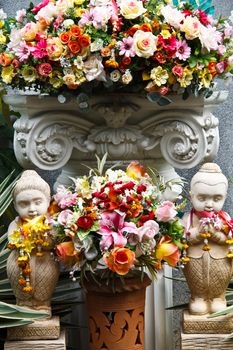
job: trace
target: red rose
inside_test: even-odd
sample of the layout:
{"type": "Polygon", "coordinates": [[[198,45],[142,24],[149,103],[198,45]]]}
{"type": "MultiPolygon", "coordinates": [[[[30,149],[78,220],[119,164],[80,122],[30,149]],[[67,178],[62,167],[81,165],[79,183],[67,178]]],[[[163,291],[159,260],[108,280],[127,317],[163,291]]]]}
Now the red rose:
{"type": "Polygon", "coordinates": [[[52,67],[50,63],[43,63],[38,66],[38,71],[41,76],[46,77],[52,72],[52,67]]]}
{"type": "Polygon", "coordinates": [[[84,215],[78,218],[77,223],[78,227],[82,228],[83,230],[87,230],[91,228],[93,225],[94,221],[91,217],[87,215],[84,215]]]}
{"type": "Polygon", "coordinates": [[[131,62],[131,57],[124,56],[122,60],[122,64],[125,65],[129,65],[131,62]]]}

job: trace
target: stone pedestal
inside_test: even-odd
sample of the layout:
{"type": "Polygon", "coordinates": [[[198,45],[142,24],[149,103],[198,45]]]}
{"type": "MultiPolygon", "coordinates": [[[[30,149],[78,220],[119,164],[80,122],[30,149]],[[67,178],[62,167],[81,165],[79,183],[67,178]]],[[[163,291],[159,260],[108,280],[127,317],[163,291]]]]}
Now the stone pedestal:
{"type": "Polygon", "coordinates": [[[4,346],[4,350],[66,350],[66,347],[65,332],[63,331],[58,339],[48,340],[43,340],[39,339],[35,340],[10,340],[6,341],[4,346]]]}
{"type": "Polygon", "coordinates": [[[181,350],[232,350],[233,348],[233,339],[228,341],[225,341],[226,334],[189,334],[181,333],[181,350]]]}
{"type": "Polygon", "coordinates": [[[59,317],[55,316],[48,320],[37,320],[35,321],[31,324],[24,326],[8,328],[7,333],[7,339],[10,340],[45,340],[58,339],[60,336],[60,322],[59,317]]]}
{"type": "Polygon", "coordinates": [[[233,314],[224,315],[213,318],[208,318],[208,315],[190,315],[186,309],[183,314],[183,329],[181,333],[181,350],[217,350],[219,349],[224,350],[228,350],[233,349],[233,340],[226,340],[227,334],[233,333],[233,314]]]}

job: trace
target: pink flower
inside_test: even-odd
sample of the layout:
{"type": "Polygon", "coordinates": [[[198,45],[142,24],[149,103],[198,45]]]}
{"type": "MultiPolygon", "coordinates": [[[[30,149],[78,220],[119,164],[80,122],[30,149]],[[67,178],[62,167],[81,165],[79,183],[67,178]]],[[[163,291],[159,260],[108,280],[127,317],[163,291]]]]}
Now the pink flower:
{"type": "Polygon", "coordinates": [[[50,63],[43,63],[38,66],[38,71],[41,76],[46,77],[52,72],[52,67],[50,63]]]}
{"type": "Polygon", "coordinates": [[[138,234],[141,242],[145,240],[146,240],[154,238],[155,235],[158,234],[159,230],[159,225],[156,221],[152,220],[149,220],[145,222],[143,226],[141,226],[138,230],[138,234]]]}
{"type": "Polygon", "coordinates": [[[177,215],[177,210],[176,212],[175,207],[173,203],[169,201],[164,201],[162,205],[159,207],[157,209],[155,213],[156,216],[158,221],[162,221],[167,222],[171,220],[177,215]]]}
{"type": "Polygon", "coordinates": [[[101,214],[100,227],[98,233],[102,236],[101,240],[100,245],[101,250],[109,249],[112,245],[114,246],[123,247],[126,245],[127,241],[126,237],[123,236],[123,232],[126,236],[127,233],[137,233],[137,228],[135,224],[126,222],[124,220],[126,214],[114,211],[112,212],[105,212],[101,214]]]}
{"type": "Polygon", "coordinates": [[[77,203],[77,197],[76,193],[73,193],[65,188],[63,185],[59,185],[61,186],[58,186],[56,195],[54,195],[54,199],[62,209],[73,205],[77,203]]]}
{"type": "Polygon", "coordinates": [[[119,42],[118,43],[120,51],[119,50],[119,55],[125,55],[127,57],[133,57],[135,56],[135,52],[133,48],[133,38],[129,36],[128,38],[123,38],[123,40],[119,42]]]}
{"type": "Polygon", "coordinates": [[[36,58],[42,58],[46,56],[48,55],[46,54],[48,54],[46,49],[47,47],[47,41],[45,39],[41,39],[37,44],[37,45],[33,47],[32,55],[36,58]]]}
{"type": "Polygon", "coordinates": [[[217,63],[216,68],[217,72],[220,74],[224,72],[228,66],[228,64],[226,60],[222,60],[224,61],[219,61],[221,62],[217,63]]]}
{"type": "Polygon", "coordinates": [[[206,25],[210,24],[211,21],[207,14],[199,8],[198,9],[198,13],[200,22],[204,25],[206,25]]]}
{"type": "Polygon", "coordinates": [[[180,78],[183,76],[184,72],[183,68],[182,67],[182,66],[177,65],[172,68],[172,73],[176,76],[180,78]]]}
{"type": "Polygon", "coordinates": [[[176,44],[176,51],[175,56],[181,60],[185,61],[190,57],[191,53],[191,48],[188,46],[186,41],[184,40],[182,41],[177,41],[176,44]]]}
{"type": "Polygon", "coordinates": [[[16,13],[16,21],[18,22],[22,22],[26,15],[26,10],[24,9],[20,10],[19,9],[16,13]]]}
{"type": "Polygon", "coordinates": [[[159,90],[160,95],[164,96],[165,95],[171,90],[166,86],[162,86],[159,90]]]}
{"type": "Polygon", "coordinates": [[[219,55],[223,56],[222,55],[226,52],[226,47],[223,45],[219,45],[218,50],[219,55]]]}
{"type": "Polygon", "coordinates": [[[61,26],[61,22],[62,23],[64,19],[62,14],[59,14],[53,24],[55,30],[59,30],[57,29],[61,26]]]}
{"type": "Polygon", "coordinates": [[[36,13],[44,7],[48,5],[50,1],[51,0],[44,0],[44,1],[35,6],[31,11],[34,13],[36,13]]]}
{"type": "Polygon", "coordinates": [[[30,45],[29,47],[25,41],[21,41],[19,46],[15,51],[16,56],[20,59],[18,60],[22,62],[27,60],[32,52],[33,49],[30,45]]]}
{"type": "Polygon", "coordinates": [[[162,44],[165,49],[165,50],[169,51],[173,51],[176,50],[177,46],[177,40],[175,36],[171,36],[171,37],[164,39],[166,38],[163,38],[160,34],[158,37],[158,42],[162,44]]]}
{"type": "Polygon", "coordinates": [[[226,26],[225,31],[224,29],[224,34],[225,38],[230,38],[233,32],[233,30],[232,26],[228,26],[230,25],[226,26]]]}
{"type": "Polygon", "coordinates": [[[73,212],[70,210],[69,209],[61,211],[58,217],[58,219],[57,219],[59,224],[63,226],[68,226],[72,223],[73,219],[73,212]]]}

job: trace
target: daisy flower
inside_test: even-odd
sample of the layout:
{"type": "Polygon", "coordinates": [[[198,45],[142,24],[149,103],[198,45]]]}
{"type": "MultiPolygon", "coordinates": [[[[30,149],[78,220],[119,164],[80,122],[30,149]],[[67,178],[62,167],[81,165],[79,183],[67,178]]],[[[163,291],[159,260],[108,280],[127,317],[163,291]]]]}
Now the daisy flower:
{"type": "Polygon", "coordinates": [[[119,48],[120,50],[119,55],[125,55],[127,57],[131,57],[135,56],[135,52],[133,48],[133,38],[131,37],[127,37],[129,38],[123,38],[123,40],[119,42],[118,41],[119,48]]]}
{"type": "Polygon", "coordinates": [[[175,56],[181,60],[185,61],[190,57],[191,53],[191,49],[187,44],[185,40],[181,41],[177,41],[176,50],[175,56]]]}

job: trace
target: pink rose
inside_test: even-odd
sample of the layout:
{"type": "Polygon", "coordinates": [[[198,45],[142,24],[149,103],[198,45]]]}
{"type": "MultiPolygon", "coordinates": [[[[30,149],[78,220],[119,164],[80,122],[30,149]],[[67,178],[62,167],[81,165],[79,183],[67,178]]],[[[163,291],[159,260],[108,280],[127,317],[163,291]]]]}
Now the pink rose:
{"type": "Polygon", "coordinates": [[[219,74],[223,73],[226,69],[228,65],[227,61],[226,60],[222,60],[224,61],[220,61],[218,64],[217,62],[216,69],[219,74]]]}
{"type": "Polygon", "coordinates": [[[161,206],[157,208],[155,215],[156,215],[158,221],[162,221],[167,222],[171,220],[177,215],[177,210],[176,212],[175,207],[173,203],[169,201],[165,201],[161,206]]]}
{"type": "Polygon", "coordinates": [[[140,238],[140,241],[142,241],[146,239],[150,239],[154,238],[155,235],[158,234],[159,230],[159,225],[156,221],[150,220],[149,220],[145,222],[143,226],[141,226],[138,230],[138,234],[140,238]]]}
{"type": "Polygon", "coordinates": [[[38,71],[41,76],[45,77],[49,76],[49,75],[52,71],[52,67],[50,63],[43,63],[38,66],[38,71]]]}
{"type": "Polygon", "coordinates": [[[67,209],[68,210],[64,210],[59,214],[58,218],[58,222],[60,225],[67,226],[71,224],[73,219],[73,212],[71,210],[67,209]]]}
{"type": "Polygon", "coordinates": [[[181,66],[177,65],[178,66],[174,66],[172,69],[172,73],[176,76],[181,78],[183,76],[184,72],[183,68],[181,66]]]}
{"type": "Polygon", "coordinates": [[[165,95],[169,92],[169,88],[165,86],[164,86],[162,87],[161,87],[159,91],[160,95],[164,96],[165,95]]]}

